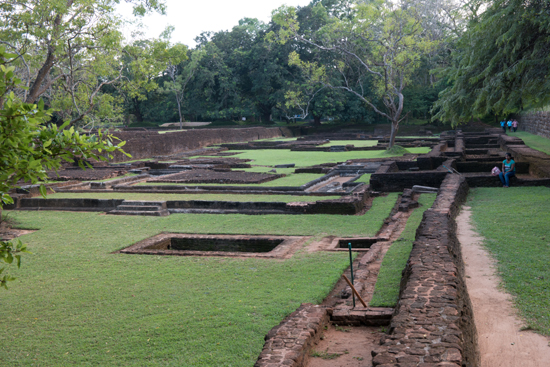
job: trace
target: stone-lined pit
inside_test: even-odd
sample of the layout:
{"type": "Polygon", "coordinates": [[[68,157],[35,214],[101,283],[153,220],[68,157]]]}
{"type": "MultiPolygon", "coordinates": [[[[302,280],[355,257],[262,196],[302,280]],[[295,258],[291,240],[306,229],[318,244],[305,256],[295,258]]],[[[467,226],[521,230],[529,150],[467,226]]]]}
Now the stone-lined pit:
{"type": "Polygon", "coordinates": [[[382,239],[378,238],[348,238],[346,239],[339,239],[338,242],[338,248],[343,248],[348,249],[348,244],[352,243],[351,244],[353,250],[358,249],[367,249],[371,247],[371,246],[382,239]]]}
{"type": "Polygon", "coordinates": [[[179,256],[220,256],[241,257],[288,258],[294,253],[297,248],[310,238],[302,236],[251,236],[229,235],[202,235],[167,233],[161,233],[161,234],[151,237],[119,251],[119,253],[132,254],[166,255],[179,256]]]}
{"type": "Polygon", "coordinates": [[[178,251],[211,251],[234,252],[268,252],[272,250],[284,241],[284,239],[259,238],[247,239],[203,238],[187,237],[183,238],[173,237],[154,245],[147,247],[147,249],[175,250],[178,251]]]}

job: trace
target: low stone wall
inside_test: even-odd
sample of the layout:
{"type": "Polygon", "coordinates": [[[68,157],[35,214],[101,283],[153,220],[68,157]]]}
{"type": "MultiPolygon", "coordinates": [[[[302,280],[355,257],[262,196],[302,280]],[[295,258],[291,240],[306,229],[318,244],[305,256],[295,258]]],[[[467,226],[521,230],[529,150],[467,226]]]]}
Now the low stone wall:
{"type": "Polygon", "coordinates": [[[528,112],[530,113],[525,113],[515,116],[518,121],[518,130],[527,132],[545,137],[550,139],[550,112],[528,112]]]}
{"type": "Polygon", "coordinates": [[[308,357],[308,352],[315,343],[318,342],[324,326],[328,324],[329,320],[329,316],[325,307],[309,304],[302,304],[301,306],[267,334],[265,338],[266,343],[254,367],[287,366],[293,367],[306,365],[308,357]]]}
{"type": "Polygon", "coordinates": [[[121,199],[89,199],[79,198],[55,199],[33,198],[22,198],[15,201],[14,206],[5,209],[34,210],[58,210],[81,211],[109,211],[114,209],[124,201],[121,199]]]}
{"type": "MultiPolygon", "coordinates": [[[[245,214],[266,214],[266,211],[276,211],[280,214],[324,214],[347,215],[355,215],[365,209],[365,202],[369,195],[368,186],[359,192],[338,199],[330,200],[321,200],[314,202],[298,202],[294,203],[276,202],[250,202],[197,200],[179,201],[166,201],[167,209],[172,212],[185,212],[191,210],[205,210],[218,211],[222,214],[226,212],[241,212],[245,214]]],[[[75,198],[55,199],[33,198],[16,198],[13,205],[5,206],[5,209],[28,210],[54,210],[77,211],[111,211],[123,202],[123,199],[93,199],[75,198]]],[[[98,192],[103,190],[94,190],[98,192]]]]}
{"type": "Polygon", "coordinates": [[[403,276],[399,303],[390,326],[390,333],[381,339],[381,345],[373,353],[373,366],[385,367],[412,366],[468,367],[478,366],[477,335],[469,298],[463,279],[463,263],[459,244],[456,235],[456,224],[455,219],[460,205],[467,196],[468,186],[463,176],[449,174],[443,182],[433,206],[425,212],[422,222],[417,231],[416,238],[403,276]]]}
{"type": "Polygon", "coordinates": [[[379,171],[371,175],[370,182],[371,188],[376,191],[389,192],[401,192],[407,188],[411,188],[415,185],[438,187],[444,179],[447,173],[448,172],[432,170],[432,171],[393,172],[383,173],[379,173],[379,171]]]}
{"type": "Polygon", "coordinates": [[[261,127],[253,127],[249,128],[231,128],[209,129],[196,129],[183,131],[181,132],[177,131],[160,134],[156,131],[128,131],[116,132],[113,134],[126,143],[123,149],[132,156],[131,158],[119,153],[114,154],[113,162],[120,162],[145,158],[149,158],[155,156],[166,156],[215,144],[247,141],[279,137],[290,134],[290,130],[275,127],[271,128],[261,127]]]}

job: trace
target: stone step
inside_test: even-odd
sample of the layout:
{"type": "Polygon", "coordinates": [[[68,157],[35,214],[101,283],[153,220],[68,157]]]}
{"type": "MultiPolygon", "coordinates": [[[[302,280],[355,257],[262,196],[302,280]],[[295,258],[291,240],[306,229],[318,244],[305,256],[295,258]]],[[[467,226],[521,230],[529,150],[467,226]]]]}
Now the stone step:
{"type": "Polygon", "coordinates": [[[108,212],[108,214],[119,215],[131,215],[152,216],[167,216],[171,213],[168,210],[164,209],[157,211],[139,211],[135,210],[133,211],[119,210],[115,210],[108,212]]]}
{"type": "Polygon", "coordinates": [[[118,206],[117,206],[116,210],[121,211],[159,211],[164,209],[160,206],[156,205],[134,205],[122,204],[118,206]]]}
{"type": "Polygon", "coordinates": [[[331,321],[340,325],[356,325],[379,326],[389,325],[394,311],[394,308],[362,307],[353,308],[348,306],[340,306],[333,309],[331,314],[329,310],[329,313],[331,317],[331,321]]]}

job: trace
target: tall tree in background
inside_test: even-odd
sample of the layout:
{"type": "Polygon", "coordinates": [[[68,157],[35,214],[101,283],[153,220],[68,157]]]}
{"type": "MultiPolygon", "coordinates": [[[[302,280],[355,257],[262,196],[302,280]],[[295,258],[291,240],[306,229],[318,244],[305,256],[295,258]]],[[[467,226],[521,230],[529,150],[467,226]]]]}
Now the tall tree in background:
{"type": "Polygon", "coordinates": [[[182,111],[186,89],[188,85],[199,69],[201,60],[205,53],[202,49],[197,49],[190,52],[191,56],[189,57],[185,55],[186,47],[180,44],[173,47],[176,49],[180,49],[178,53],[184,54],[187,61],[180,60],[180,62],[176,63],[172,61],[168,63],[165,72],[170,79],[164,82],[163,91],[174,95],[177,105],[179,120],[179,128],[182,129],[184,118],[182,111]]]}
{"type": "Polygon", "coordinates": [[[454,52],[454,64],[446,70],[450,85],[441,94],[436,106],[438,112],[433,118],[451,122],[454,126],[475,117],[481,117],[491,114],[504,116],[528,108],[545,106],[550,102],[550,2],[543,0],[497,0],[493,1],[472,2],[475,6],[484,5],[488,8],[478,16],[472,17],[468,29],[460,39],[454,52]]]}
{"type": "MultiPolygon", "coordinates": [[[[109,113],[113,101],[112,97],[103,95],[101,91],[104,86],[120,80],[121,76],[120,64],[116,60],[122,49],[122,37],[119,30],[120,20],[114,16],[114,7],[119,0],[15,0],[0,2],[0,40],[19,56],[13,63],[17,68],[16,73],[22,77],[24,88],[20,88],[16,91],[26,103],[34,103],[42,96],[50,106],[57,108],[65,113],[64,119],[70,116],[71,123],[77,123],[94,113],[109,113]]],[[[135,15],[142,15],[149,11],[164,11],[163,2],[156,0],[132,0],[135,15]]]]}
{"type": "MultiPolygon", "coordinates": [[[[421,55],[434,47],[434,42],[427,38],[422,27],[419,15],[413,3],[405,1],[394,2],[386,1],[376,1],[356,4],[349,13],[340,18],[330,15],[320,3],[313,7],[318,16],[325,18],[327,24],[314,34],[305,34],[301,32],[295,8],[281,7],[272,19],[282,27],[277,36],[279,41],[284,43],[291,39],[295,39],[305,43],[311,47],[333,54],[336,60],[335,65],[342,76],[339,84],[324,82],[329,87],[343,90],[355,95],[380,115],[388,119],[392,125],[389,148],[393,147],[399,124],[402,120],[404,97],[403,91],[420,62],[421,55]],[[366,74],[372,77],[377,96],[382,100],[385,109],[380,109],[368,95],[364,83],[366,74]],[[354,75],[353,79],[349,79],[347,75],[354,75]],[[353,74],[346,73],[351,69],[353,74]]],[[[271,38],[276,38],[272,33],[271,38]]]]}
{"type": "Polygon", "coordinates": [[[162,82],[159,77],[162,72],[166,70],[167,65],[177,65],[182,61],[187,59],[187,47],[181,44],[171,45],[167,39],[152,39],[148,40],[137,40],[128,45],[124,46],[121,59],[123,63],[121,80],[116,87],[124,100],[128,121],[130,118],[130,114],[134,116],[138,122],[143,122],[142,102],[146,100],[149,92],[157,90],[162,82]]]}

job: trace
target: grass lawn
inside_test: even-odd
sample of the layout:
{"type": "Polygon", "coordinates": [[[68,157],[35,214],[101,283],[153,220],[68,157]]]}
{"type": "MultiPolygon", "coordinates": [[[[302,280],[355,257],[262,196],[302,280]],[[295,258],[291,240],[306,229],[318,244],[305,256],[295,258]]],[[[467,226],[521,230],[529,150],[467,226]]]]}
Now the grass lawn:
{"type": "Polygon", "coordinates": [[[422,194],[419,199],[420,207],[414,210],[407,222],[406,226],[399,239],[392,244],[385,255],[382,262],[372,299],[369,305],[375,307],[395,307],[398,301],[400,285],[403,270],[409,258],[413,243],[415,239],[417,229],[421,222],[424,211],[431,207],[436,197],[436,194],[422,194]]]}
{"type": "MultiPolygon", "coordinates": [[[[287,164],[294,163],[298,167],[303,167],[317,165],[324,163],[337,162],[344,162],[350,159],[383,158],[391,157],[396,155],[388,154],[385,150],[373,151],[328,152],[307,152],[284,150],[247,150],[234,156],[235,158],[252,159],[251,165],[259,165],[272,166],[280,164],[287,164]]],[[[420,154],[428,153],[431,149],[427,147],[421,147],[417,148],[408,148],[409,153],[420,154]]]]}
{"type": "Polygon", "coordinates": [[[550,139],[537,135],[522,131],[518,131],[514,133],[512,132],[508,132],[507,135],[511,136],[515,136],[520,138],[524,141],[526,145],[533,149],[538,150],[547,154],[550,154],[550,139]]]}
{"type": "Polygon", "coordinates": [[[281,195],[250,195],[228,194],[181,194],[159,193],[136,193],[116,192],[94,193],[67,193],[62,193],[49,194],[47,198],[61,199],[62,198],[82,198],[105,199],[120,199],[133,200],[156,201],[185,201],[196,200],[219,201],[257,202],[312,202],[320,200],[329,200],[341,198],[339,196],[303,196],[281,195]]]}
{"type": "MultiPolygon", "coordinates": [[[[270,173],[269,171],[275,169],[271,166],[266,167],[262,166],[253,166],[250,168],[242,168],[234,169],[234,171],[244,171],[249,172],[266,173],[270,173]]],[[[289,175],[294,173],[295,169],[296,168],[275,168],[276,172],[276,174],[284,174],[289,175]]]]}
{"type": "Polygon", "coordinates": [[[321,146],[325,147],[337,145],[353,145],[356,147],[368,147],[375,146],[378,144],[378,140],[331,140],[328,144],[324,144],[321,146]]]}
{"type": "Polygon", "coordinates": [[[229,184],[206,183],[173,183],[151,182],[145,182],[139,183],[133,186],[169,185],[176,185],[199,186],[249,186],[272,187],[276,187],[289,186],[294,187],[301,186],[311,181],[324,176],[323,174],[316,174],[304,173],[302,174],[293,174],[270,181],[265,182],[260,184],[236,184],[227,183],[229,184]]]}
{"type": "Polygon", "coordinates": [[[321,303],[348,264],[348,255],[343,253],[309,253],[301,251],[288,260],[181,257],[112,254],[112,252],[163,231],[190,233],[303,235],[374,236],[394,206],[397,194],[376,198],[372,209],[363,216],[311,215],[266,215],[262,216],[189,214],[173,214],[166,217],[112,216],[97,213],[24,211],[8,212],[21,228],[32,228],[40,230],[21,238],[34,254],[24,256],[22,269],[12,272],[20,279],[10,284],[10,290],[2,293],[1,303],[4,314],[0,341],[3,365],[109,365],[238,366],[252,366],[262,348],[266,333],[303,302],[321,303]]]}
{"type": "Polygon", "coordinates": [[[504,288],[513,296],[517,307],[529,326],[545,335],[550,336],[550,238],[548,227],[550,220],[550,187],[512,187],[507,189],[497,188],[471,188],[468,203],[472,208],[472,217],[478,233],[485,238],[484,244],[498,262],[498,271],[503,281],[504,288]]]}
{"type": "Polygon", "coordinates": [[[368,184],[370,183],[370,180],[371,174],[363,174],[360,178],[353,182],[362,182],[368,184]]]}

